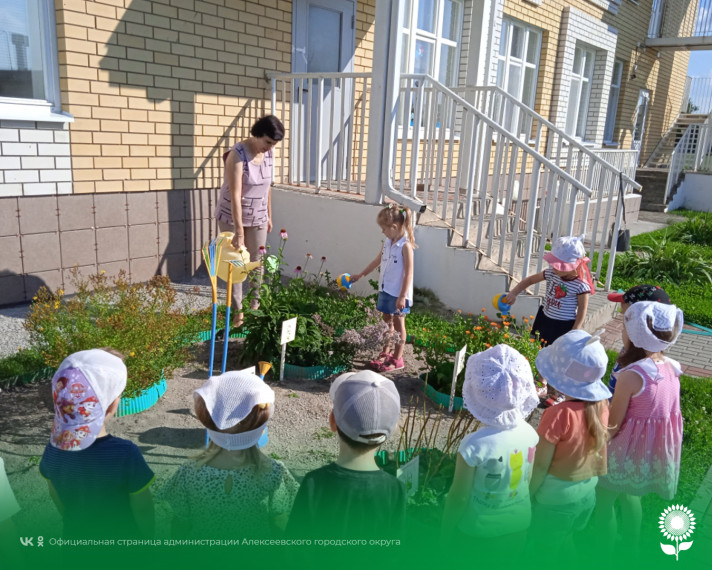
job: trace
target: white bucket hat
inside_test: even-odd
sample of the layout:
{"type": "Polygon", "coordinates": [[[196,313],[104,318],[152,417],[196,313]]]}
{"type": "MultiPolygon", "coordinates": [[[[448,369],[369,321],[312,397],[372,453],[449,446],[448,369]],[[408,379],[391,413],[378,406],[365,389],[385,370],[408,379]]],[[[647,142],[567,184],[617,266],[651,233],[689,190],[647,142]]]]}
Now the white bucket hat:
{"type": "MultiPolygon", "coordinates": [[[[198,395],[203,399],[207,410],[217,428],[221,430],[226,430],[232,428],[248,416],[256,405],[263,404],[274,405],[275,397],[273,390],[262,380],[256,375],[240,371],[231,371],[218,376],[213,376],[204,384],[194,391],[194,400],[198,395]]],[[[220,432],[207,429],[210,439],[218,446],[228,450],[247,449],[257,444],[266,427],[266,423],[253,430],[234,434],[220,432]]]]}
{"type": "Polygon", "coordinates": [[[468,359],[463,390],[464,405],[474,417],[485,424],[506,429],[514,427],[525,419],[538,404],[531,367],[525,357],[509,345],[501,344],[473,355],[468,359]]]}
{"type": "Polygon", "coordinates": [[[684,320],[683,312],[674,305],[648,301],[636,302],[629,307],[624,315],[624,324],[629,338],[633,345],[650,352],[657,352],[665,350],[674,344],[682,331],[684,320]],[[652,328],[658,332],[678,330],[670,342],[662,340],[655,336],[648,326],[648,319],[650,319],[652,328]]]}
{"type": "Polygon", "coordinates": [[[601,380],[607,370],[608,358],[606,352],[600,341],[600,331],[592,336],[579,328],[568,332],[557,339],[550,345],[540,350],[536,359],[536,366],[541,375],[557,390],[570,397],[586,401],[600,401],[611,397],[611,393],[601,380]]]}

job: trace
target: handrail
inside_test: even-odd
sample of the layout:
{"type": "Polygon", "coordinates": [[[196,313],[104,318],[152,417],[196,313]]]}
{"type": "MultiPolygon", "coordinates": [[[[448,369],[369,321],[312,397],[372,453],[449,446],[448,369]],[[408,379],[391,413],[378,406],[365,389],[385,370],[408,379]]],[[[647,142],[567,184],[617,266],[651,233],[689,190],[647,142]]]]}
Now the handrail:
{"type": "MultiPolygon", "coordinates": [[[[430,81],[437,90],[444,94],[449,96],[463,107],[463,109],[470,111],[485,124],[501,134],[507,135],[512,137],[509,142],[516,145],[528,154],[541,154],[537,151],[534,151],[528,144],[523,142],[517,137],[493,120],[488,117],[471,104],[450,89],[441,84],[431,76],[426,74],[402,74],[401,79],[424,80],[430,81]]],[[[550,168],[567,182],[575,187],[587,196],[591,197],[592,191],[548,159],[543,155],[539,155],[538,160],[543,164],[550,168]]]]}
{"type": "MultiPolygon", "coordinates": [[[[510,94],[499,87],[495,86],[466,86],[457,90],[472,91],[476,92],[480,91],[485,92],[489,91],[495,93],[503,97],[513,104],[532,116],[539,123],[555,133],[559,136],[572,147],[589,157],[595,160],[601,160],[607,164],[615,172],[616,177],[620,171],[613,165],[602,159],[592,150],[545,118],[510,94]]],[[[623,172],[623,180],[635,190],[640,190],[642,186],[623,172]]]]}
{"type": "Polygon", "coordinates": [[[708,154],[708,148],[712,148],[712,112],[704,123],[698,123],[689,125],[673,150],[670,161],[670,168],[668,174],[664,199],[666,205],[669,198],[683,171],[699,171],[703,155],[708,154]]]}

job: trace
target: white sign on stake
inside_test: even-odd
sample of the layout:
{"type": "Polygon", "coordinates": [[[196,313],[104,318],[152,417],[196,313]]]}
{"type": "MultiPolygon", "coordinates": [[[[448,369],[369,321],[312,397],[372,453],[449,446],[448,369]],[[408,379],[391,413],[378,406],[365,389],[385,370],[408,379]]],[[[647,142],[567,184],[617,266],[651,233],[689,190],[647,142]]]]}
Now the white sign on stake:
{"type": "Polygon", "coordinates": [[[449,405],[449,412],[453,411],[456,386],[457,381],[457,377],[464,367],[467,345],[464,345],[460,350],[456,352],[454,366],[451,390],[449,405]]]}
{"type": "Polygon", "coordinates": [[[253,366],[240,370],[240,372],[243,372],[249,374],[256,374],[256,370],[255,366],[253,366]]]}
{"type": "Polygon", "coordinates": [[[408,497],[413,495],[418,491],[419,477],[419,454],[410,461],[399,468],[396,473],[397,479],[403,482],[406,487],[408,497]]]}
{"type": "Polygon", "coordinates": [[[281,335],[281,345],[282,349],[281,352],[280,375],[279,382],[283,381],[284,376],[284,372],[286,349],[287,344],[295,339],[296,335],[297,317],[283,321],[281,335]]]}

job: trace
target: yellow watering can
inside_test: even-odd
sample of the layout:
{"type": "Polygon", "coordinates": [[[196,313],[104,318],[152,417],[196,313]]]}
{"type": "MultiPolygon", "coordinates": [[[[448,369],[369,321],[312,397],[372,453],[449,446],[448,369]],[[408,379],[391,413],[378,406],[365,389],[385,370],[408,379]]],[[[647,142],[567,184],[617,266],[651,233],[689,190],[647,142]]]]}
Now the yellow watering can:
{"type": "Polygon", "coordinates": [[[217,240],[220,245],[220,254],[217,266],[217,277],[224,281],[228,281],[228,274],[229,264],[233,264],[232,273],[232,283],[240,283],[245,281],[249,272],[261,266],[262,261],[250,261],[250,256],[248,250],[243,246],[236,250],[232,244],[232,240],[235,235],[231,232],[221,232],[217,238],[217,240]]]}

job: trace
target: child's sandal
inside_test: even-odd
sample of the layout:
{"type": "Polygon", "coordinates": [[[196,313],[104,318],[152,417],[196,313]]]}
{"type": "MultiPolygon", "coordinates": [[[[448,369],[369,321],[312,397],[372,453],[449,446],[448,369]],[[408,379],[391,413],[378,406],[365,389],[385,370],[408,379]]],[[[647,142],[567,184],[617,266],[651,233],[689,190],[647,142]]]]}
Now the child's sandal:
{"type": "Polygon", "coordinates": [[[396,371],[404,368],[404,362],[402,357],[397,359],[396,359],[391,356],[388,360],[385,361],[375,370],[380,373],[396,371]]]}
{"type": "Polygon", "coordinates": [[[368,367],[374,370],[378,370],[383,364],[387,362],[392,358],[392,354],[383,352],[379,354],[377,359],[370,360],[368,363],[368,367]]]}

